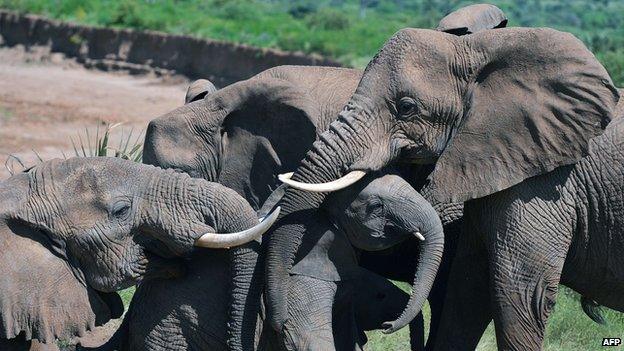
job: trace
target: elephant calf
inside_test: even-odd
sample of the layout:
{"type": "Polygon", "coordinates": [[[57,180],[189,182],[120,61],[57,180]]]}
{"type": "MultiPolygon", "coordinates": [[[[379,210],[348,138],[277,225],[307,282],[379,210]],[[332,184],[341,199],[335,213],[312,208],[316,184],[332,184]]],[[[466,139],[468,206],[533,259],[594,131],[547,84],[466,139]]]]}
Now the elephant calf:
{"type": "Polygon", "coordinates": [[[85,331],[121,315],[124,307],[115,291],[143,282],[178,277],[184,274],[185,266],[181,259],[195,251],[195,245],[210,247],[234,246],[253,240],[269,227],[269,222],[259,225],[254,211],[247,202],[233,191],[220,185],[173,172],[114,158],[75,158],[64,161],[58,160],[49,161],[0,183],[0,268],[4,275],[0,282],[0,348],[28,349],[33,339],[49,345],[59,338],[66,339],[83,335],[85,331]]]}
{"type": "MultiPolygon", "coordinates": [[[[306,240],[301,244],[288,280],[288,294],[287,311],[289,315],[282,331],[288,349],[303,350],[355,349],[364,343],[355,333],[367,324],[368,328],[385,328],[390,330],[410,323],[419,313],[433,283],[442,256],[444,239],[441,222],[434,208],[403,179],[395,175],[370,175],[356,185],[333,195],[326,200],[321,211],[311,210],[304,216],[308,220],[291,224],[294,230],[304,231],[306,240]],[[411,240],[410,246],[415,248],[412,254],[415,270],[412,282],[413,292],[400,309],[386,301],[384,320],[368,321],[361,317],[366,309],[366,301],[357,303],[358,308],[351,312],[356,318],[349,319],[349,314],[344,314],[341,320],[331,319],[337,314],[335,309],[353,305],[354,298],[359,296],[361,274],[373,274],[358,267],[357,251],[377,251],[389,249],[411,240]],[[319,307],[303,318],[291,318],[292,311],[313,304],[319,307]],[[350,330],[353,334],[351,339],[343,340],[350,330]],[[312,340],[300,337],[303,335],[313,336],[312,340]],[[317,280],[317,285],[308,283],[317,280]],[[353,340],[359,340],[354,346],[353,340]]],[[[412,326],[413,348],[422,348],[422,315],[412,326]]]]}

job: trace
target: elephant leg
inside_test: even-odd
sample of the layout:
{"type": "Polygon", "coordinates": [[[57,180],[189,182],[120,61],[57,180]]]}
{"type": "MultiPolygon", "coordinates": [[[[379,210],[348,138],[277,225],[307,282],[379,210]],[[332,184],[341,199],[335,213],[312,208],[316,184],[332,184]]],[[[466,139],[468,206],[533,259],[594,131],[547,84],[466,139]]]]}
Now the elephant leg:
{"type": "Polygon", "coordinates": [[[419,351],[424,350],[424,318],[422,312],[421,312],[411,321],[409,325],[410,345],[410,351],[419,351]]]}
{"type": "Polygon", "coordinates": [[[362,351],[367,339],[363,328],[359,325],[356,311],[357,305],[357,300],[355,296],[355,290],[359,285],[351,280],[337,282],[337,292],[334,299],[333,310],[332,328],[334,337],[335,346],[336,350],[343,351],[362,351]]]}
{"type": "MultiPolygon", "coordinates": [[[[360,276],[355,282],[353,294],[353,303],[357,327],[363,331],[382,329],[383,323],[397,318],[403,311],[408,302],[410,295],[402,290],[387,279],[376,273],[363,268],[362,267],[360,276]]],[[[420,313],[409,323],[410,335],[410,342],[411,350],[415,351],[422,350],[424,346],[424,323],[422,313],[420,313]]],[[[360,339],[366,340],[364,337],[360,339]]]]}
{"type": "Polygon", "coordinates": [[[337,289],[337,283],[300,275],[294,275],[289,278],[288,301],[288,317],[284,325],[284,342],[287,350],[306,351],[326,351],[336,350],[332,331],[332,307],[337,289]]]}
{"type": "Polygon", "coordinates": [[[536,228],[529,230],[515,230],[501,235],[492,249],[490,272],[491,270],[492,304],[498,348],[502,350],[541,350],[547,320],[555,304],[558,286],[567,250],[567,245],[555,248],[550,245],[547,240],[538,240],[540,235],[532,235],[530,241],[526,240],[528,232],[535,232],[536,228]],[[550,252],[546,253],[546,248],[550,248],[550,252]]]}
{"type": "Polygon", "coordinates": [[[488,272],[487,251],[472,231],[466,231],[459,240],[456,255],[453,261],[447,287],[447,291],[438,330],[438,335],[433,346],[428,344],[428,350],[432,346],[436,350],[474,350],[492,317],[490,306],[490,298],[488,280],[488,272]]]}

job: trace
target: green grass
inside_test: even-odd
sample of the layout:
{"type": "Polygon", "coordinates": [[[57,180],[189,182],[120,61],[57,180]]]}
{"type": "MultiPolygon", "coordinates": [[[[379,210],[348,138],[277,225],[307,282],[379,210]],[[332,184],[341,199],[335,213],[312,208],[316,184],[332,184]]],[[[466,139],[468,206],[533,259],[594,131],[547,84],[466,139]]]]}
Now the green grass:
{"type": "Polygon", "coordinates": [[[142,140],[143,133],[141,132],[135,135],[133,128],[127,133],[122,129],[118,146],[111,145],[111,134],[117,127],[121,126],[121,123],[112,125],[108,125],[101,131],[99,125],[96,128],[95,134],[89,132],[89,129],[85,128],[85,135],[78,134],[75,141],[73,137],[71,140],[75,156],[82,157],[115,157],[141,163],[142,159],[143,145],[142,140]]]}
{"type": "MultiPolygon", "coordinates": [[[[561,285],[555,309],[548,322],[544,347],[544,351],[597,350],[603,350],[601,343],[603,337],[615,337],[624,338],[624,314],[604,308],[603,309],[607,325],[600,325],[594,322],[585,315],[581,309],[578,294],[561,285]]],[[[384,335],[379,330],[367,333],[369,340],[366,348],[371,351],[391,350],[396,351],[409,350],[409,335],[407,327],[391,335],[384,335]]],[[[482,337],[477,350],[482,351],[496,350],[496,341],[493,324],[491,323],[482,337]]],[[[428,332],[428,323],[430,316],[430,309],[426,305],[424,310],[426,334],[428,332]]],[[[402,287],[405,291],[405,284],[398,283],[402,287]]]]}
{"type": "MultiPolygon", "coordinates": [[[[454,0],[225,0],[0,0],[0,7],[41,14],[54,18],[102,26],[157,30],[171,33],[191,35],[259,46],[326,55],[351,66],[363,67],[389,37],[399,29],[406,27],[433,28],[444,15],[450,11],[479,1],[454,0]]],[[[502,8],[510,19],[509,26],[547,26],[573,33],[583,40],[605,65],[618,85],[624,84],[624,15],[624,0],[490,0],[489,2],[502,8]]]]}
{"type": "Polygon", "coordinates": [[[136,290],[136,288],[135,287],[131,287],[118,292],[123,302],[126,312],[128,309],[129,305],[136,290]]]}
{"type": "Polygon", "coordinates": [[[2,106],[0,106],[0,120],[7,121],[11,120],[14,116],[14,115],[13,111],[6,107],[2,106]]]}

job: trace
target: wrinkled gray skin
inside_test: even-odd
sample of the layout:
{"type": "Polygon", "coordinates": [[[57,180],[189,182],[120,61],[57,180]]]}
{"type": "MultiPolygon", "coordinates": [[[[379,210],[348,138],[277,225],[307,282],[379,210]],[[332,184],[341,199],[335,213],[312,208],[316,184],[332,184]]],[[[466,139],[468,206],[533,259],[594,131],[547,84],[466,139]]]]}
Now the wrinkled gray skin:
{"type": "MultiPolygon", "coordinates": [[[[373,174],[356,186],[336,194],[327,200],[322,209],[323,214],[315,216],[312,210],[307,217],[309,221],[288,224],[301,231],[309,238],[313,238],[302,245],[289,279],[289,316],[282,331],[288,350],[344,350],[362,346],[365,339],[359,338],[356,330],[372,326],[376,329],[386,327],[382,323],[402,315],[410,315],[410,321],[418,314],[436,275],[427,273],[437,270],[442,255],[444,238],[441,223],[434,208],[400,177],[395,175],[384,175],[378,178],[373,174]],[[361,302],[357,293],[362,269],[358,267],[358,254],[351,246],[358,251],[380,251],[393,247],[400,243],[404,245],[408,241],[413,250],[410,258],[415,272],[409,281],[414,287],[414,293],[399,310],[393,305],[377,306],[377,310],[386,311],[382,314],[374,314],[376,323],[370,324],[358,317],[371,313],[370,303],[378,302],[373,299],[361,302]],[[335,309],[351,305],[350,300],[342,298],[346,292],[356,294],[355,305],[355,320],[336,321],[336,313],[347,319],[352,314],[340,314],[341,310],[335,309]],[[313,304],[319,307],[297,317],[291,313],[313,304]],[[417,231],[427,238],[423,243],[415,239],[417,231]],[[352,335],[345,344],[344,337],[350,330],[352,335]],[[307,338],[299,338],[300,335],[313,336],[314,343],[307,338]],[[318,305],[319,301],[325,301],[324,305],[318,305]],[[332,325],[332,306],[334,317],[332,325]],[[307,283],[316,280],[314,284],[307,283]]],[[[422,320],[421,315],[411,326],[413,349],[419,349],[423,347],[422,320]]],[[[362,289],[371,290],[371,286],[362,289]]]]}
{"type": "MultiPolygon", "coordinates": [[[[331,181],[353,170],[375,170],[396,161],[436,165],[423,192],[429,198],[443,202],[481,199],[466,203],[465,218],[470,218],[472,228],[495,228],[483,250],[459,247],[464,257],[455,259],[454,270],[468,270],[454,275],[446,301],[437,349],[473,349],[491,316],[495,319],[499,349],[537,349],[542,341],[544,324],[551,307],[565,256],[548,250],[562,242],[544,238],[552,218],[541,215],[562,197],[556,183],[569,179],[564,167],[577,163],[588,151],[590,139],[602,133],[611,118],[619,96],[606,71],[580,41],[569,34],[547,29],[501,28],[460,37],[429,30],[403,29],[392,37],[369,64],[354,94],[338,118],[313,146],[293,176],[293,180],[311,184],[331,181]],[[498,221],[496,225],[484,225],[486,219],[498,221]],[[492,306],[492,314],[484,313],[485,307],[492,306]],[[484,279],[464,279],[478,274],[484,279]],[[548,183],[537,186],[535,179],[548,183]],[[489,260],[485,260],[484,249],[489,253],[489,260]],[[501,217],[489,216],[494,210],[501,217]],[[545,239],[547,244],[533,244],[545,239]],[[523,237],[516,236],[520,227],[523,237]],[[484,264],[474,265],[479,258],[484,264]],[[491,275],[483,277],[488,268],[491,275]]],[[[270,236],[267,258],[267,286],[268,316],[275,329],[280,331],[286,319],[287,296],[280,282],[287,277],[303,238],[286,225],[324,200],[325,195],[305,192],[290,188],[280,203],[283,213],[270,236]]],[[[618,266],[605,264],[584,268],[593,271],[593,279],[614,271],[619,280],[618,266]]],[[[603,235],[595,245],[619,250],[620,245],[603,235]]],[[[578,213],[562,212],[554,217],[569,225],[578,213]]],[[[601,253],[596,249],[588,257],[598,260],[615,257],[606,249],[601,253]]],[[[592,297],[619,289],[586,292],[575,283],[570,286],[592,297]]],[[[587,252],[575,246],[567,261],[573,262],[587,252]]],[[[597,187],[587,194],[597,199],[605,190],[597,187]]],[[[391,330],[402,328],[405,321],[397,320],[391,330]]],[[[585,277],[587,271],[574,268],[573,273],[585,277]]],[[[608,306],[619,306],[616,302],[600,297],[608,306]]],[[[603,216],[612,212],[603,208],[597,213],[603,216]]],[[[601,286],[611,283],[602,279],[601,286]]]]}
{"type": "MultiPolygon", "coordinates": [[[[276,176],[300,159],[316,137],[316,129],[328,124],[354,89],[362,71],[346,69],[311,67],[284,66],[268,70],[249,80],[232,85],[214,93],[204,79],[190,84],[187,94],[189,104],[151,122],[146,137],[144,161],[164,167],[183,170],[193,175],[216,180],[237,190],[258,207],[265,202],[269,191],[278,186],[276,176]],[[221,110],[209,111],[214,104],[230,107],[231,113],[221,110]],[[291,119],[298,129],[280,124],[291,119]],[[328,92],[325,88],[329,86],[340,92],[328,92]],[[261,179],[269,179],[268,183],[262,184],[261,179]],[[203,96],[194,102],[193,96],[203,96]],[[204,135],[204,130],[215,134],[204,135]]],[[[219,345],[204,345],[187,331],[201,329],[207,334],[211,328],[220,326],[218,319],[212,319],[212,323],[201,322],[200,316],[210,316],[216,313],[212,304],[219,302],[218,298],[207,302],[209,294],[204,292],[202,301],[195,300],[196,296],[185,296],[187,291],[206,290],[206,281],[187,278],[181,282],[167,281],[164,289],[148,289],[133,300],[133,310],[139,311],[155,303],[160,305],[168,301],[164,295],[161,299],[156,291],[176,291],[194,313],[178,313],[175,305],[162,314],[129,313],[124,327],[131,332],[119,331],[119,339],[127,338],[123,334],[129,335],[128,341],[124,341],[128,347],[158,349],[205,349],[209,347],[219,349],[219,345]],[[158,341],[178,339],[177,343],[158,346],[158,341]]],[[[320,300],[291,310],[292,319],[306,327],[306,318],[325,318],[311,312],[325,310],[320,304],[329,305],[329,320],[336,330],[353,329],[350,335],[340,331],[337,343],[348,349],[354,349],[356,340],[365,340],[359,335],[363,329],[356,330],[352,319],[354,313],[349,306],[355,305],[355,312],[361,310],[358,306],[371,304],[363,298],[371,295],[382,306],[375,308],[365,307],[366,313],[356,313],[357,325],[380,327],[388,314],[399,314],[405,306],[408,296],[384,278],[356,267],[353,260],[353,281],[348,284],[327,283],[327,288],[339,286],[336,299],[320,300]],[[354,299],[348,292],[352,292],[353,285],[367,286],[367,294],[360,294],[354,299]],[[331,313],[332,303],[344,312],[331,313]]],[[[233,275],[233,279],[251,279],[263,281],[262,271],[264,264],[261,256],[258,261],[233,269],[242,273],[233,275]]],[[[267,337],[253,330],[246,332],[247,348],[265,349],[267,337]],[[253,344],[254,335],[261,336],[260,344],[253,344]]],[[[292,288],[312,292],[315,286],[324,286],[324,279],[300,277],[292,288]]],[[[289,345],[302,345],[315,338],[314,332],[294,326],[300,333],[291,337],[289,345]]],[[[198,276],[209,276],[212,272],[204,272],[204,265],[193,262],[198,276]]],[[[240,314],[251,315],[250,306],[241,306],[240,314]]],[[[271,200],[268,209],[278,200],[271,200]]],[[[422,334],[422,320],[418,328],[422,334]]]]}
{"type": "Polygon", "coordinates": [[[258,224],[253,209],[236,193],[220,185],[173,172],[114,158],[74,158],[65,161],[55,160],[44,163],[0,183],[0,265],[4,274],[0,284],[0,345],[28,349],[31,338],[50,344],[58,338],[66,339],[83,335],[85,331],[121,315],[124,307],[115,291],[140,283],[147,284],[152,280],[175,278],[184,274],[185,266],[182,258],[194,251],[194,241],[205,232],[235,232],[258,224]],[[17,338],[23,341],[19,346],[8,339],[17,338]]]}
{"type": "MultiPolygon", "coordinates": [[[[345,246],[353,245],[357,250],[370,251],[385,250],[410,241],[409,245],[417,248],[411,253],[415,272],[410,282],[413,286],[413,293],[401,311],[391,310],[384,306],[376,307],[388,309],[384,315],[388,319],[380,320],[374,325],[376,329],[388,326],[379,324],[402,315],[411,321],[418,315],[431,287],[442,256],[444,237],[441,222],[434,208],[400,177],[395,175],[370,175],[358,185],[334,194],[323,204],[323,210],[328,213],[320,216],[309,215],[310,221],[302,223],[289,223],[305,232],[305,236],[317,238],[302,246],[290,278],[288,311],[326,300],[325,309],[312,311],[305,316],[305,324],[289,315],[282,331],[290,350],[316,350],[349,349],[349,345],[343,345],[335,339],[335,335],[343,335],[354,328],[348,328],[349,324],[341,328],[341,333],[332,333],[331,323],[332,303],[341,290],[352,289],[357,280],[358,267],[354,252],[345,246]],[[294,335],[313,334],[315,343],[298,343],[294,335]],[[299,282],[318,278],[318,282],[303,289],[298,288],[299,282]],[[425,242],[418,241],[416,232],[425,237],[425,242]],[[328,276],[335,276],[341,279],[326,280],[328,276]],[[334,222],[333,230],[328,222],[334,222]]],[[[422,316],[412,326],[412,348],[422,349],[422,316]]],[[[367,306],[376,302],[372,299],[364,302],[354,314],[368,314],[367,306]]],[[[350,324],[362,328],[367,324],[363,321],[358,320],[350,324]]],[[[335,306],[344,306],[336,301],[335,306]]]]}
{"type": "MultiPolygon", "coordinates": [[[[326,67],[291,66],[279,66],[265,71],[247,80],[235,83],[213,93],[189,92],[190,96],[204,96],[151,121],[146,134],[143,159],[144,163],[180,170],[195,177],[217,182],[233,189],[246,198],[255,209],[260,209],[268,196],[281,184],[276,175],[293,170],[317,137],[317,132],[325,129],[353,92],[361,76],[361,70],[326,67]]],[[[194,82],[188,91],[205,84],[194,82]]]]}
{"type": "MultiPolygon", "coordinates": [[[[194,176],[214,180],[233,188],[248,199],[258,209],[270,194],[279,184],[276,178],[277,174],[290,171],[303,156],[315,139],[319,129],[324,130],[353,91],[360,76],[361,71],[329,68],[297,67],[278,67],[262,73],[248,81],[237,83],[212,96],[213,86],[202,80],[195,82],[189,89],[186,100],[192,102],[210,95],[208,101],[194,107],[183,107],[153,121],[148,129],[145,146],[144,161],[155,165],[182,170],[194,176]],[[197,87],[207,86],[204,93],[197,87]],[[295,124],[297,128],[283,128],[295,124]],[[258,120],[266,121],[264,127],[258,120]]],[[[394,253],[362,253],[361,259],[365,267],[387,276],[412,283],[415,269],[412,252],[406,246],[394,253]],[[396,268],[396,260],[409,262],[396,268]]],[[[444,222],[454,239],[461,222],[461,205],[450,205],[440,204],[439,209],[444,222]]],[[[437,292],[431,302],[433,312],[440,311],[448,268],[446,262],[435,287],[437,292]]],[[[412,184],[422,186],[423,170],[415,170],[419,175],[412,179],[412,184]]],[[[455,244],[451,242],[447,247],[445,257],[452,257],[455,244]]],[[[500,27],[501,22],[481,24],[482,29],[500,27]]],[[[438,312],[432,320],[431,336],[435,335],[438,312]]],[[[446,20],[460,27],[463,16],[456,16],[454,20],[446,20]]],[[[467,26],[476,24],[478,20],[472,18],[467,26]]],[[[413,345],[420,343],[412,340],[413,345]]],[[[360,305],[355,310],[366,306],[360,305]]]]}

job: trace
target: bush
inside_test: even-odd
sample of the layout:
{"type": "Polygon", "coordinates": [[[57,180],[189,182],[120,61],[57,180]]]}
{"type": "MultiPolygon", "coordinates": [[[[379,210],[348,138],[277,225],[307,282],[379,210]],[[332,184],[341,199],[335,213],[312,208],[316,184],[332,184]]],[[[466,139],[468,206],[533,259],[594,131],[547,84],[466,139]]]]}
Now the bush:
{"type": "Polygon", "coordinates": [[[340,11],[329,8],[325,8],[310,15],[305,18],[305,22],[313,29],[319,29],[333,31],[339,31],[346,30],[350,25],[350,19],[344,14],[340,11]]]}

